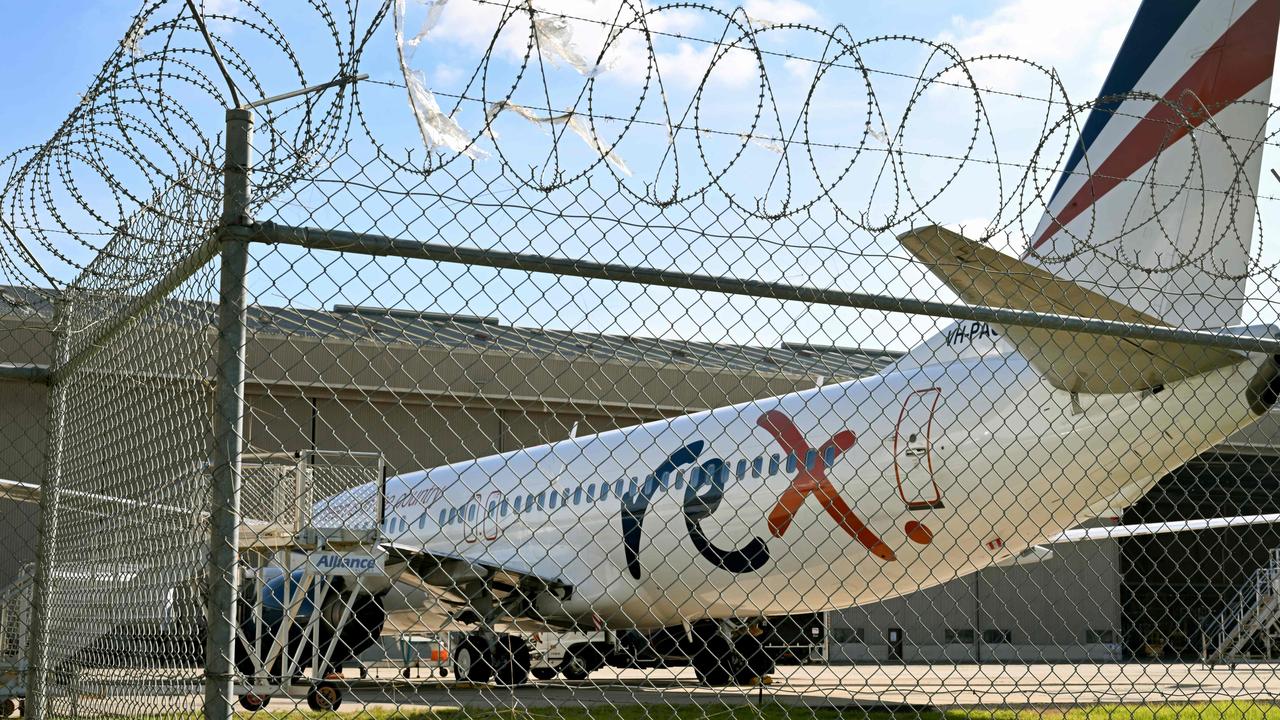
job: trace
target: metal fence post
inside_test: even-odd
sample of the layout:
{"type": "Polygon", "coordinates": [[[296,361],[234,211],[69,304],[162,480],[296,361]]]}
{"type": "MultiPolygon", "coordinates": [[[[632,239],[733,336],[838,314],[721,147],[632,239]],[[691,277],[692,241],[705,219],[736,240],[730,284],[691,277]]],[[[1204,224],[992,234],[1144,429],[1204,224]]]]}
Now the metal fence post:
{"type": "MultiPolygon", "coordinates": [[[[56,534],[58,522],[65,429],[67,383],[65,379],[49,386],[49,405],[50,411],[47,462],[40,495],[39,518],[39,535],[31,601],[27,655],[28,670],[25,697],[25,717],[37,720],[43,720],[47,713],[48,691],[48,653],[51,635],[49,601],[51,596],[56,534]]],[[[71,306],[65,296],[58,305],[55,327],[56,345],[54,369],[68,362],[70,330],[67,326],[71,306]]]]}
{"type": "MultiPolygon", "coordinates": [[[[237,623],[239,502],[244,404],[247,241],[227,233],[222,242],[218,322],[218,354],[212,466],[211,517],[207,646],[205,652],[205,717],[219,720],[228,719],[234,715],[234,653],[237,623]]],[[[252,139],[252,115],[248,109],[228,109],[226,115],[226,149],[222,227],[248,225],[249,173],[252,139]]]]}

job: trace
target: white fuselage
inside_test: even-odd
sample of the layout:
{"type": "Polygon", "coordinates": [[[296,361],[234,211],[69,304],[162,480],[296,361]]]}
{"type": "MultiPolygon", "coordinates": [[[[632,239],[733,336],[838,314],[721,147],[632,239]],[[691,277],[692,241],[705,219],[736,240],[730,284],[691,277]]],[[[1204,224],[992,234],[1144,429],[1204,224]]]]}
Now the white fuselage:
{"type": "MultiPolygon", "coordinates": [[[[549,619],[641,627],[669,626],[700,618],[815,612],[871,603],[930,587],[991,565],[1114,507],[1123,507],[1143,494],[1161,476],[1255,419],[1243,398],[1262,356],[1150,392],[1074,397],[1049,385],[1014,351],[903,370],[892,368],[877,376],[398,476],[388,481],[385,532],[397,544],[529,571],[573,586],[569,600],[544,599],[538,610],[549,619]],[[769,519],[786,491],[807,467],[788,526],[780,527],[769,519]],[[783,415],[813,453],[781,445],[783,415]],[[724,493],[718,504],[698,501],[711,491],[716,458],[724,493]],[[647,481],[651,495],[638,524],[633,508],[647,481]],[[631,518],[632,555],[624,538],[624,515],[631,518]],[[833,508],[832,491],[846,503],[850,513],[833,508]],[[820,449],[840,435],[840,451],[820,449]],[[665,462],[675,472],[653,479],[665,462]],[[693,524],[705,542],[697,548],[693,524]]],[[[391,615],[422,613],[423,593],[402,589],[388,597],[391,615]]]]}

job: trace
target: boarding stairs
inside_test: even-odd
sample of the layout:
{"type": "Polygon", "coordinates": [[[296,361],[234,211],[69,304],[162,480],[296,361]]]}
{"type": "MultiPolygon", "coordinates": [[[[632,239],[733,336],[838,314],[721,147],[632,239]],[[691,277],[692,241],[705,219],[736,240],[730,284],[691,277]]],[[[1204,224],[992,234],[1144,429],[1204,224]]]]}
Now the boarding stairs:
{"type": "Polygon", "coordinates": [[[1269,552],[1267,562],[1255,572],[1221,613],[1206,624],[1203,636],[1204,661],[1211,665],[1274,659],[1275,650],[1280,649],[1280,547],[1269,552]]]}
{"type": "MultiPolygon", "coordinates": [[[[384,505],[385,463],[379,453],[316,450],[299,453],[245,453],[242,462],[242,524],[240,530],[242,557],[268,559],[281,550],[314,550],[317,546],[332,547],[351,537],[376,546],[380,516],[384,505]],[[351,498],[356,507],[316,506],[316,500],[367,484],[371,498],[351,498]],[[326,516],[340,516],[347,528],[316,528],[316,523],[334,519],[326,516]],[[367,499],[376,511],[372,515],[360,504],[367,499]]],[[[9,717],[25,694],[27,655],[35,581],[35,564],[26,564],[9,584],[0,589],[0,718],[9,717]]],[[[159,626],[152,631],[183,634],[198,624],[204,603],[195,588],[200,577],[188,577],[194,565],[183,558],[161,556],[154,566],[116,568],[116,574],[109,574],[99,592],[125,592],[119,577],[134,577],[137,584],[171,583],[176,589],[169,594],[169,607],[144,608],[138,616],[124,622],[159,626]]],[[[77,623],[73,645],[63,641],[62,652],[92,644],[116,627],[117,623],[105,623],[95,631],[77,623]]]]}

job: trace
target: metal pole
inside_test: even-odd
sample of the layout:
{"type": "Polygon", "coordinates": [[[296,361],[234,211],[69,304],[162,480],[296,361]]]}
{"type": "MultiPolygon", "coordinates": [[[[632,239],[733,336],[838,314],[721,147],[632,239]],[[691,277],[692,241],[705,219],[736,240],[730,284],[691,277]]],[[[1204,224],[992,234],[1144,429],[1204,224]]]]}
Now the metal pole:
{"type": "MultiPolygon", "coordinates": [[[[223,237],[218,318],[218,358],[215,405],[212,474],[208,618],[208,629],[205,656],[205,718],[228,720],[234,715],[234,655],[237,623],[239,502],[244,404],[247,242],[229,233],[223,237]]],[[[248,209],[253,115],[245,109],[228,109],[226,115],[226,162],[224,170],[223,228],[249,224],[248,209]]]]}
{"type": "Polygon", "coordinates": [[[312,249],[381,256],[389,256],[632,283],[754,297],[1008,325],[1232,349],[1253,352],[1280,353],[1280,339],[1247,337],[1224,332],[1186,329],[985,306],[976,306],[798,286],[756,280],[704,275],[583,260],[486,249],[460,247],[365,233],[277,225],[267,222],[241,231],[251,241],[293,245],[312,249]]]}
{"type": "MultiPolygon", "coordinates": [[[[63,381],[50,386],[50,429],[46,471],[39,502],[39,537],[33,582],[27,654],[28,670],[25,699],[26,717],[35,720],[44,720],[48,712],[48,696],[49,650],[51,633],[49,615],[61,491],[66,418],[67,383],[63,381]]],[[[71,304],[64,300],[58,307],[58,321],[56,325],[56,366],[66,362],[69,351],[70,329],[68,325],[71,304]]]]}
{"type": "Polygon", "coordinates": [[[974,572],[974,615],[973,619],[974,637],[974,648],[975,660],[978,664],[982,662],[982,644],[980,582],[981,570],[974,572]]]}

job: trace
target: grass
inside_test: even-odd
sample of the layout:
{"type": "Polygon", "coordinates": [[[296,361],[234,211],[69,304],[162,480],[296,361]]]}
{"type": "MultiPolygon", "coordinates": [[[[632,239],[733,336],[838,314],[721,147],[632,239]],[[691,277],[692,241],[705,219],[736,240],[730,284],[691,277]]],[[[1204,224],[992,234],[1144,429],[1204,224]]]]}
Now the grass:
{"type": "Polygon", "coordinates": [[[1280,704],[1228,701],[1224,702],[1145,705],[1100,705],[1084,707],[993,710],[922,710],[886,711],[867,708],[810,707],[776,704],[727,706],[716,703],[701,705],[644,705],[502,709],[453,708],[404,710],[382,709],[338,713],[282,712],[241,713],[238,718],[263,720],[763,720],[1280,720],[1280,704]]]}

